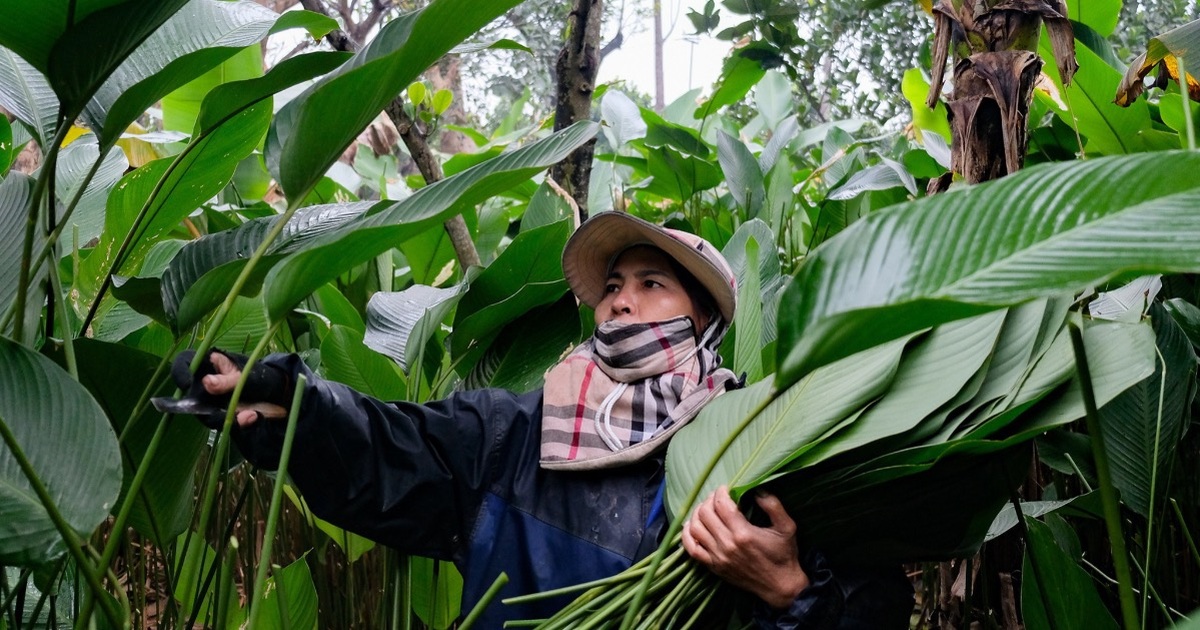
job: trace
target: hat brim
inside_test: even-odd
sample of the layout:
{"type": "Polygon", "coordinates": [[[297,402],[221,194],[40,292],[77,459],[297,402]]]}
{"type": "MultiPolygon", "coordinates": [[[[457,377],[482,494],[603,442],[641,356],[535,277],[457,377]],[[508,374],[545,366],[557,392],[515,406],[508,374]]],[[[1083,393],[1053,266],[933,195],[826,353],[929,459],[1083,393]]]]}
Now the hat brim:
{"type": "Polygon", "coordinates": [[[580,301],[594,309],[604,297],[609,267],[615,257],[626,249],[638,245],[649,245],[660,249],[693,275],[712,297],[723,319],[732,322],[737,299],[725,273],[690,245],[672,236],[660,227],[625,213],[612,211],[596,215],[581,225],[568,241],[564,249],[563,260],[564,275],[570,287],[580,301]]]}

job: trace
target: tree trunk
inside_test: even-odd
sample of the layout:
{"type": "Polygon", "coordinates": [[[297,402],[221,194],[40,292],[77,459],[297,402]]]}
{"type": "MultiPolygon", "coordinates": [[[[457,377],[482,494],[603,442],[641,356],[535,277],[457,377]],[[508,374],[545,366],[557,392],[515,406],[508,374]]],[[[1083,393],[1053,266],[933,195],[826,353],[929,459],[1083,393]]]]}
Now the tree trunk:
{"type": "MultiPolygon", "coordinates": [[[[952,51],[954,56],[953,89],[947,102],[952,135],[952,172],[971,184],[998,178],[1022,168],[1028,143],[1026,121],[1034,86],[1042,66],[1037,50],[1043,22],[1049,33],[1060,76],[1068,86],[1077,68],[1074,56],[1074,39],[1064,0],[940,0],[934,8],[935,22],[932,81],[928,104],[932,109],[940,96],[947,55],[952,51]]],[[[932,183],[931,192],[942,190],[950,184],[949,177],[932,183]]]]}
{"type": "MultiPolygon", "coordinates": [[[[574,0],[574,5],[568,20],[566,41],[558,57],[556,65],[557,91],[555,130],[561,130],[578,121],[591,118],[591,102],[600,60],[598,53],[603,0],[574,0]]],[[[595,139],[575,151],[552,169],[552,177],[568,191],[577,204],[580,222],[587,219],[587,199],[595,139]]]]}

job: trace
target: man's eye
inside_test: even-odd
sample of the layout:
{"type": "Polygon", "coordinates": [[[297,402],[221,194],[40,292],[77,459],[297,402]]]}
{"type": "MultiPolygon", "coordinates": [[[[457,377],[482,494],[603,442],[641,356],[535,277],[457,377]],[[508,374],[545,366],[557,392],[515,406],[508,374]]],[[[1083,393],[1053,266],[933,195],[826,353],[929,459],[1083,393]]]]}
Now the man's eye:
{"type": "Polygon", "coordinates": [[[615,284],[607,284],[605,288],[605,293],[613,293],[619,291],[619,286],[615,284]]]}
{"type": "Polygon", "coordinates": [[[646,279],[642,285],[646,288],[653,288],[657,287],[662,286],[658,281],[646,279]]]}

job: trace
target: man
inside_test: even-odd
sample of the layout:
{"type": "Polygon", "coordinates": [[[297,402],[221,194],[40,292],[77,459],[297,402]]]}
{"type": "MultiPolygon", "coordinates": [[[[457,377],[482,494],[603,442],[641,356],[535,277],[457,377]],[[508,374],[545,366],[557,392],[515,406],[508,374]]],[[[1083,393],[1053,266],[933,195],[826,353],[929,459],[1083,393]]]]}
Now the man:
{"type": "MultiPolygon", "coordinates": [[[[595,309],[596,334],[547,373],[544,390],[522,395],[500,390],[462,392],[426,405],[381,402],[311,375],[296,355],[269,357],[248,379],[245,400],[281,404],[291,400],[287,384],[307,374],[289,472],[316,515],[411,554],[454,560],[464,576],[464,607],[471,608],[502,570],[511,578],[505,594],[537,592],[614,575],[654,549],[665,527],[662,505],[664,447],[674,433],[692,420],[709,400],[738,384],[735,375],[720,366],[719,348],[736,305],[735,276],[715,247],[695,235],[661,228],[623,213],[603,213],[583,224],[563,251],[564,274],[577,298],[595,309]]],[[[760,623],[768,627],[833,627],[854,616],[855,600],[872,591],[875,580],[836,581],[817,556],[809,554],[802,568],[792,521],[776,498],[763,494],[756,499],[772,523],[765,528],[750,524],[723,488],[699,504],[684,531],[685,549],[729,583],[761,599],[760,623]]],[[[248,460],[266,468],[277,467],[284,426],[249,408],[238,410],[234,438],[248,460]]],[[[236,363],[216,352],[201,385],[209,395],[227,396],[241,376],[236,363]]],[[[480,627],[499,627],[505,619],[544,618],[566,602],[560,599],[517,608],[491,604],[480,627]]],[[[902,592],[891,609],[904,628],[912,595],[902,592]]],[[[267,416],[285,416],[282,407],[267,416]]]]}

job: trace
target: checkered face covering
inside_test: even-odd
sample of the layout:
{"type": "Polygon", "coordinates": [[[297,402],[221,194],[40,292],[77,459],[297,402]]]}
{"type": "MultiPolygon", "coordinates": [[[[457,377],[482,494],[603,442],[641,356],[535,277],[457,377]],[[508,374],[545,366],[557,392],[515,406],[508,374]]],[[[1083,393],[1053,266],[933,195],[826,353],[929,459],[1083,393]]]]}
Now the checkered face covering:
{"type": "Polygon", "coordinates": [[[614,467],[638,461],[664,446],[672,434],[693,418],[713,398],[723,392],[737,379],[731,371],[720,367],[720,357],[717,351],[727,326],[716,316],[698,342],[692,320],[686,316],[659,322],[627,324],[612,321],[601,324],[594,335],[546,374],[541,441],[541,467],[549,469],[594,469],[614,467]]]}

